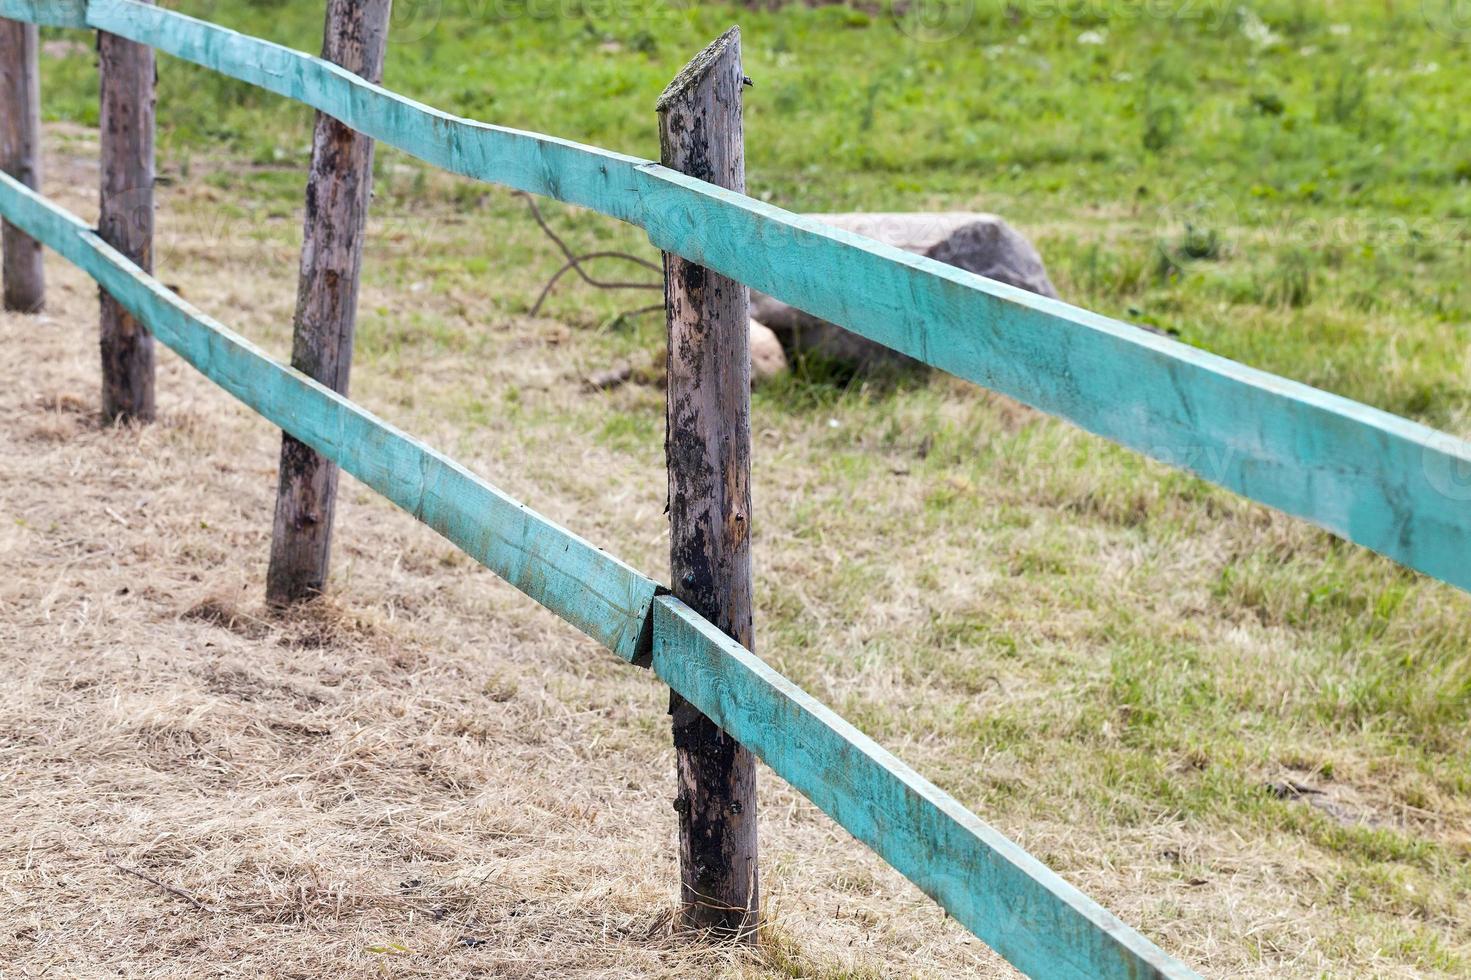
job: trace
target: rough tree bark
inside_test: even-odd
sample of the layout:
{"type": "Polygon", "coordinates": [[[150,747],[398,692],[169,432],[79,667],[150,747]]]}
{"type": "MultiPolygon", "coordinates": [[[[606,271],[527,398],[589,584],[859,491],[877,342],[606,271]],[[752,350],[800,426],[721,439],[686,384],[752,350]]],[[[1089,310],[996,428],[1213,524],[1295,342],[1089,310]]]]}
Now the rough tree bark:
{"type": "MultiPolygon", "coordinates": [[[[365,228],[371,194],[374,141],[319,112],[315,126],[294,328],[292,366],[340,393],[348,392],[365,228]]],[[[283,432],[277,501],[267,585],[267,601],[280,606],[321,594],[327,580],[339,468],[291,436],[283,432]]],[[[392,0],[329,0],[324,31],[323,57],[375,83],[381,82],[392,0]]]]}
{"type": "MultiPolygon", "coordinates": [[[[153,49],[104,32],[99,34],[101,189],[99,235],[148,273],[153,269],[155,150],[155,62],[153,49]]],[[[153,339],[149,331],[103,291],[101,298],[102,409],[105,420],[151,421],[155,416],[153,339]]]]}
{"type": "MultiPolygon", "coordinates": [[[[0,169],[32,189],[40,189],[39,35],[36,25],[0,19],[0,169]]],[[[6,222],[0,222],[0,248],[3,252],[3,306],[7,311],[39,312],[44,304],[44,277],[41,244],[6,222]]]]}
{"type": "MultiPolygon", "coordinates": [[[[671,570],[674,594],[748,649],[754,647],[750,550],[750,382],[748,290],[741,284],[667,252],[664,257],[668,343],[667,455],[671,530],[671,570]]],[[[755,769],[752,755],[681,697],[670,694],[677,763],[682,927],[747,941],[754,936],[759,914],[755,769]]],[[[695,58],[667,88],[658,103],[663,164],[731,190],[744,191],[741,46],[739,30],[733,27],[695,58]]]]}

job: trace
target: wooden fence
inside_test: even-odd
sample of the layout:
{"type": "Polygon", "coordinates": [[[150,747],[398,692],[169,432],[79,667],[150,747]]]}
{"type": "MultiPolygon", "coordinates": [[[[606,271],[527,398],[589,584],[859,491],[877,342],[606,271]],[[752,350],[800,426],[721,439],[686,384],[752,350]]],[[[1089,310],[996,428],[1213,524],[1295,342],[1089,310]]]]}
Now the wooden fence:
{"type": "MultiPolygon", "coordinates": [[[[641,227],[668,257],[665,269],[698,268],[744,283],[936,367],[999,391],[1256,500],[1293,514],[1458,588],[1471,588],[1471,444],[1401,418],[1217,357],[1113,320],[830,228],[668,167],[551,137],[473,122],[415,103],[330,62],[135,0],[0,0],[0,17],[27,24],[91,29],[189,61],[313,107],[359,134],[381,140],[452,172],[583,206],[641,227]]],[[[44,197],[12,161],[0,161],[0,214],[16,234],[43,243],[91,275],[128,316],[243,403],[436,530],[478,561],[630,663],[648,667],[678,695],[915,883],[981,939],[1028,975],[1043,977],[1187,977],[1193,974],[775,671],[659,584],[544,517],[302,372],[284,366],[163,287],[141,263],[44,197]]],[[[22,72],[23,41],[0,44],[1,69],[22,72]]],[[[687,417],[671,409],[672,441],[687,417]]]]}

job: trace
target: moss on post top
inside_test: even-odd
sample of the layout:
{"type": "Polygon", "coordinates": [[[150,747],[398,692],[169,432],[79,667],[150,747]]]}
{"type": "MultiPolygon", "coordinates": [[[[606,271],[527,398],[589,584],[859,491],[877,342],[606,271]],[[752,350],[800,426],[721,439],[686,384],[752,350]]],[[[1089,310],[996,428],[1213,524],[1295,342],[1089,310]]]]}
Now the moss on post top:
{"type": "Polygon", "coordinates": [[[672,105],[674,101],[695,88],[700,79],[721,59],[731,45],[739,43],[741,34],[739,26],[733,25],[708,45],[688,63],[664,89],[656,104],[656,111],[663,112],[672,105]]]}

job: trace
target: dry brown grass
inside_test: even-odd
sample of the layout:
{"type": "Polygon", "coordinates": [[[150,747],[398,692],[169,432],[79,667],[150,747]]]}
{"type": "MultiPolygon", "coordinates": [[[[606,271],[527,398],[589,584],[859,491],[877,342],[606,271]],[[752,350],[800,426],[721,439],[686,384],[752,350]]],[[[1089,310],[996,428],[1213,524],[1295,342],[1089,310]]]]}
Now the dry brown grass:
{"type": "Polygon", "coordinates": [[[283,618],[262,604],[277,434],[166,352],[160,354],[160,422],[148,428],[102,428],[96,423],[95,292],[78,273],[52,263],[52,307],[44,318],[0,317],[0,337],[13,355],[0,402],[0,664],[7,677],[0,700],[0,974],[86,976],[569,976],[812,975],[840,970],[991,975],[995,958],[771,777],[764,784],[769,932],[767,945],[751,954],[702,947],[668,936],[674,882],[671,763],[662,690],[479,569],[415,522],[346,480],[337,551],[338,594],[283,618]]]}
{"type": "MultiPolygon", "coordinates": [[[[0,316],[0,340],[11,353],[0,404],[0,663],[0,973],[94,976],[255,975],[1010,976],[993,955],[767,772],[761,790],[767,942],[750,954],[707,948],[668,936],[675,870],[665,694],[372,494],[345,479],[331,597],[290,617],[262,604],[278,434],[168,354],[160,353],[158,425],[107,430],[96,425],[95,289],[78,273],[52,261],[53,305],[44,319],[0,316]]],[[[1180,482],[1010,403],[940,379],[889,399],[847,394],[814,408],[805,389],[760,395],[756,416],[758,650],[1108,907],[1209,976],[1445,976],[1471,955],[1464,909],[1471,850],[1463,720],[1447,709],[1467,672],[1466,598],[1257,507],[1180,482]],[[1403,691],[1373,714],[1355,700],[1398,678],[1403,691]],[[1291,781],[1325,791],[1279,800],[1262,787],[1291,781]]],[[[637,385],[588,397],[579,380],[636,342],[598,333],[574,292],[555,306],[570,323],[514,315],[554,261],[514,204],[465,205],[441,184],[408,196],[390,158],[376,235],[370,248],[354,397],[546,513],[660,578],[666,567],[658,392],[637,385]]],[[[214,186],[202,162],[164,193],[162,277],[199,305],[280,355],[288,346],[298,217],[276,197],[248,198],[265,174],[214,186]],[[242,220],[220,217],[232,200],[251,208],[242,220]]],[[[61,129],[47,190],[83,217],[95,213],[91,135],[61,129]]]]}

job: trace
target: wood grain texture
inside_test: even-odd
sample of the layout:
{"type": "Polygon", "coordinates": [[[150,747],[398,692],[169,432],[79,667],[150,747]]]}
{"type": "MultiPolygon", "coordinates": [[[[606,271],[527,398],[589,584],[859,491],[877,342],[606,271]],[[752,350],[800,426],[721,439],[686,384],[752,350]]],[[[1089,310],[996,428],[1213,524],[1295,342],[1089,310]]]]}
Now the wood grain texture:
{"type": "MultiPolygon", "coordinates": [[[[151,47],[103,31],[99,36],[101,190],[99,228],[101,237],[145,272],[153,271],[155,149],[155,56],[151,47]]],[[[108,420],[152,421],[155,414],[155,364],[153,339],[147,327],[104,291],[101,296],[102,416],[108,420]]]]}
{"type": "Polygon", "coordinates": [[[1413,422],[1202,351],[1145,330],[846,233],[660,168],[641,170],[656,187],[645,194],[643,222],[655,244],[737,277],[749,285],[926,363],[1012,397],[1161,461],[1313,523],[1450,584],[1471,591],[1471,444],[1413,422]]]}
{"type": "Polygon", "coordinates": [[[648,161],[533,133],[470,121],[394,94],[322,59],[134,0],[90,0],[87,10],[88,25],[152,44],[157,50],[212,69],[324,112],[382,143],[393,145],[445,170],[580,205],[631,222],[638,217],[641,180],[635,170],[648,161]]]}
{"type": "MultiPolygon", "coordinates": [[[[41,177],[41,141],[39,85],[39,28],[33,24],[0,19],[0,169],[33,189],[39,189],[41,177]]],[[[31,313],[44,308],[45,280],[41,244],[7,223],[0,223],[0,280],[3,284],[3,305],[4,310],[31,313]]]]}
{"type": "Polygon", "coordinates": [[[88,26],[85,17],[86,0],[0,0],[0,17],[33,23],[43,26],[84,28],[88,26]]]}
{"type": "Polygon", "coordinates": [[[11,178],[0,173],[0,214],[87,272],[134,316],[150,325],[157,338],[226,391],[457,545],[467,554],[625,660],[647,659],[649,608],[658,586],[650,579],[521,504],[462,467],[303,374],[274,361],[248,341],[195,310],[106,243],[79,220],[11,178]]]}
{"type": "MultiPolygon", "coordinates": [[[[326,114],[317,113],[306,194],[304,229],[293,336],[292,366],[343,395],[348,393],[364,242],[372,184],[374,141],[326,114]]],[[[267,577],[267,602],[284,605],[322,594],[328,577],[338,478],[337,466],[289,434],[283,432],[271,551],[267,577]]],[[[381,81],[392,0],[328,0],[322,58],[372,82],[381,81]]]]}
{"type": "Polygon", "coordinates": [[[1137,980],[1196,976],[944,793],[673,597],[664,596],[654,602],[652,668],[659,678],[733,735],[789,783],[928,894],[971,931],[1030,977],[1083,980],[1137,980]]]}
{"type": "Polygon", "coordinates": [[[0,214],[80,267],[153,328],[158,338],[216,383],[269,420],[291,431],[531,596],[632,663],[644,659],[662,680],[736,737],[835,819],[928,892],[969,928],[1033,976],[1189,977],[1194,975],[1169,958],[679,602],[656,596],[657,584],[526,508],[465,470],[314,381],[278,363],[163,288],[75,218],[7,175],[0,174],[0,214]]]}
{"type": "Polygon", "coordinates": [[[1471,592],[1471,443],[1052,299],[1043,298],[838,230],[642,160],[549,137],[466,121],[396,96],[317,59],[131,0],[90,0],[88,23],[151,41],[160,49],[316,107],[360,130],[448,170],[590,208],[645,228],[656,245],[910,356],[1064,418],[1111,440],[1313,523],[1433,577],[1471,592]]]}
{"type": "MultiPolygon", "coordinates": [[[[664,623],[655,668],[682,696],[758,751],[801,789],[957,913],[967,925],[1037,976],[1191,976],[933,788],[772,672],[719,631],[670,602],[659,602],[660,619],[667,611],[699,634],[698,642],[677,640],[678,624],[664,623]],[[875,823],[874,811],[893,817],[893,809],[872,805],[887,786],[913,821],[931,821],[909,835],[875,823]],[[984,889],[970,895],[954,881],[978,870],[1011,884],[1001,894],[984,889]],[[772,703],[786,703],[791,718],[761,717],[772,703]],[[825,745],[838,754],[836,766],[814,765],[825,745]],[[869,774],[868,791],[855,793],[855,778],[845,773],[869,774]]],[[[76,220],[9,178],[0,178],[0,212],[77,263],[155,328],[160,338],[241,400],[324,453],[576,624],[632,661],[644,650],[655,584],[521,507],[481,481],[308,378],[280,365],[167,292],[76,220]]],[[[603,200],[610,214],[619,209],[670,240],[702,203],[723,200],[704,185],[686,186],[661,168],[528,135],[477,127],[474,132],[515,152],[483,161],[485,169],[542,187],[565,200],[603,200]],[[625,177],[632,188],[615,193],[625,177]]],[[[777,211],[760,228],[770,236],[799,228],[777,211]]],[[[474,161],[454,139],[456,149],[435,148],[468,167],[474,161]]],[[[738,211],[729,200],[716,207],[716,218],[728,224],[738,211]]],[[[684,257],[702,261],[701,249],[684,244],[684,257]]],[[[848,249],[872,250],[861,241],[837,242],[848,249]]]]}
{"type": "MultiPolygon", "coordinates": [[[[666,447],[671,544],[671,580],[674,594],[744,647],[754,646],[750,538],[751,490],[750,374],[748,297],[746,286],[668,252],[663,255],[668,333],[666,447]]],[[[753,941],[760,916],[755,760],[744,747],[676,693],[671,693],[670,711],[676,755],[682,928],[753,941]]],[[[674,169],[738,192],[745,187],[741,93],[743,75],[739,29],[731,28],[692,60],[663,93],[658,108],[662,162],[674,169]]]]}
{"type": "Polygon", "coordinates": [[[0,177],[0,212],[91,274],[155,329],[157,337],[234,395],[274,422],[288,428],[544,604],[632,661],[645,615],[654,604],[652,665],[659,676],[949,908],[951,912],[1020,966],[1040,976],[1188,976],[1124,927],[761,663],[676,600],[654,600],[655,584],[511,500],[454,464],[314,382],[280,365],[163,289],[85,227],[9,177],[0,177]],[[1111,958],[1155,964],[1130,974],[1108,970],[1111,958]],[[938,844],[936,851],[898,818],[905,814],[938,844]],[[1086,963],[1095,973],[1064,972],[1067,963],[1086,963]],[[1106,956],[1085,951],[1102,943],[1106,956]],[[1063,952],[1032,949],[1062,944],[1063,952]],[[1010,882],[1020,874],[1035,884],[1010,882]],[[1056,932],[1057,917],[1069,928],[1056,932]],[[1065,952],[1079,944],[1085,953],[1065,952]]]}

